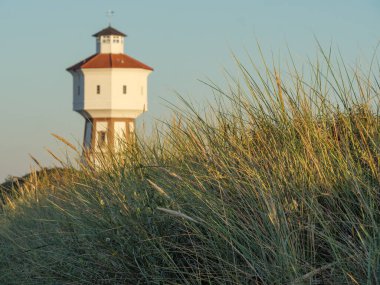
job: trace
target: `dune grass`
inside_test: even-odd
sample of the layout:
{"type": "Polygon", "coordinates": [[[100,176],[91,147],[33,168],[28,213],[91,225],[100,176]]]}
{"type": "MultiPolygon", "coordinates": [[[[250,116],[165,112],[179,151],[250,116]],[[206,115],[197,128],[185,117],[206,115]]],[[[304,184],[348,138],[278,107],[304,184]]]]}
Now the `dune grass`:
{"type": "Polygon", "coordinates": [[[254,63],[248,67],[236,61],[241,73],[239,78],[230,78],[229,88],[222,89],[209,83],[216,101],[201,112],[184,100],[184,108],[173,107],[173,119],[157,128],[151,138],[127,144],[121,154],[100,157],[103,167],[96,170],[83,164],[79,170],[67,165],[59,180],[47,177],[31,178],[2,207],[0,219],[0,284],[376,284],[380,282],[380,239],[379,156],[380,138],[378,70],[371,66],[366,73],[348,67],[341,61],[331,60],[331,54],[321,51],[321,60],[311,66],[306,77],[293,66],[286,73],[269,67],[260,70],[254,63]]]}

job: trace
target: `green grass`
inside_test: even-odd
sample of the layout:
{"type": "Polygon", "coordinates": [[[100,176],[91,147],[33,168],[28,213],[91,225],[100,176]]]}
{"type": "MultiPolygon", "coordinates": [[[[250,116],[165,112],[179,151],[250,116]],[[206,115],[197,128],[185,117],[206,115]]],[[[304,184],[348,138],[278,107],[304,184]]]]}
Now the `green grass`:
{"type": "Polygon", "coordinates": [[[102,158],[104,168],[96,171],[84,166],[77,170],[65,164],[66,170],[53,179],[51,174],[31,176],[4,204],[0,218],[0,284],[376,284],[380,282],[379,148],[380,144],[379,87],[374,66],[365,73],[350,69],[341,61],[332,61],[331,54],[321,53],[322,60],[310,66],[308,80],[294,66],[282,73],[273,68],[260,69],[256,65],[244,66],[237,60],[241,78],[230,78],[229,88],[222,89],[209,83],[216,100],[202,113],[185,100],[182,108],[173,107],[173,120],[158,126],[151,138],[126,144],[121,156],[111,155],[102,158]]]}

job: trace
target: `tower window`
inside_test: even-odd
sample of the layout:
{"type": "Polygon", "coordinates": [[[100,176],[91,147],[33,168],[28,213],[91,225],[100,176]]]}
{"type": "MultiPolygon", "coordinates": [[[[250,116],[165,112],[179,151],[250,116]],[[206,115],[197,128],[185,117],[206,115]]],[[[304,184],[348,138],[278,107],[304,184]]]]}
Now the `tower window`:
{"type": "Polygon", "coordinates": [[[77,86],[77,94],[79,97],[80,93],[80,86],[77,86]]]}
{"type": "Polygon", "coordinates": [[[106,144],[106,131],[99,131],[97,132],[98,138],[98,146],[101,148],[105,146],[106,144]]]}
{"type": "Polygon", "coordinates": [[[111,37],[109,36],[105,36],[103,42],[106,43],[110,43],[110,41],[111,37]]]}
{"type": "Polygon", "coordinates": [[[123,85],[123,94],[127,94],[127,86],[125,85],[123,85]]]}
{"type": "Polygon", "coordinates": [[[99,94],[100,94],[101,90],[100,85],[97,85],[96,89],[96,93],[99,94]]]}

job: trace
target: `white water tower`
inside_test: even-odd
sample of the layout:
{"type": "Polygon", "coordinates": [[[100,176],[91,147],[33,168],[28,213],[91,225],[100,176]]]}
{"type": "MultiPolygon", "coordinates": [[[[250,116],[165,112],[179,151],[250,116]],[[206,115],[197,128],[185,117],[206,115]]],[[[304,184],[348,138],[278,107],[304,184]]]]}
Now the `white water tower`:
{"type": "Polygon", "coordinates": [[[127,140],[133,134],[135,127],[135,120],[139,115],[148,110],[147,89],[148,75],[152,72],[152,68],[129,56],[124,53],[124,44],[126,35],[110,26],[93,35],[96,39],[96,53],[67,69],[73,76],[73,109],[82,115],[85,119],[84,141],[83,145],[86,152],[91,154],[109,149],[118,150],[121,140],[127,140]]]}

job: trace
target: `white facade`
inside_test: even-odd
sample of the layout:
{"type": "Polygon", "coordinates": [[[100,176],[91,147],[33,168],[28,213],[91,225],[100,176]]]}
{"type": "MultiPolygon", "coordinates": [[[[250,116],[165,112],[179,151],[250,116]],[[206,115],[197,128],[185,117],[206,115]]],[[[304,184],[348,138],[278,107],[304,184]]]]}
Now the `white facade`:
{"type": "Polygon", "coordinates": [[[148,102],[147,98],[148,90],[147,78],[151,71],[144,69],[122,68],[89,68],[80,70],[73,72],[74,84],[73,109],[83,115],[88,115],[93,118],[135,118],[144,112],[148,110],[148,102]]]}

